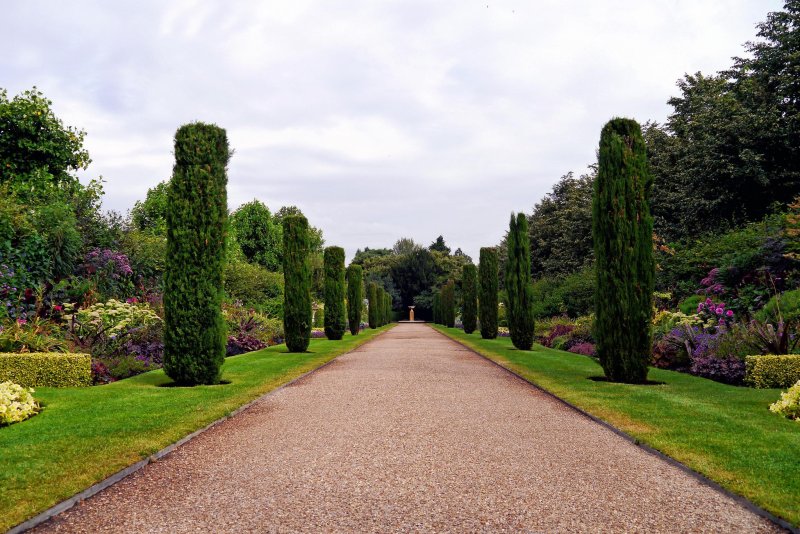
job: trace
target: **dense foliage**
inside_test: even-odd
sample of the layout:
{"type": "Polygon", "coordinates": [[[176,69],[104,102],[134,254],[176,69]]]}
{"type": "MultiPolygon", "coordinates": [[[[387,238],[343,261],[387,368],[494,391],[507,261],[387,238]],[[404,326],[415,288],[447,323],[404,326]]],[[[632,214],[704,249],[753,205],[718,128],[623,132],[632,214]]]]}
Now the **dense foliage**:
{"type": "Polygon", "coordinates": [[[655,268],[652,249],[652,218],[650,214],[649,199],[652,182],[647,165],[646,151],[639,124],[629,119],[613,119],[606,124],[601,133],[598,176],[596,180],[593,207],[593,233],[596,261],[595,336],[597,340],[597,352],[606,375],[612,381],[638,383],[646,382],[651,344],[651,322],[655,268]]]}
{"type": "Polygon", "coordinates": [[[521,350],[531,350],[534,334],[533,295],[531,283],[530,248],[527,219],[524,214],[511,215],[509,232],[507,238],[507,256],[505,282],[507,297],[506,305],[508,316],[508,326],[513,345],[521,350]]]}
{"type": "Polygon", "coordinates": [[[462,284],[462,311],[461,315],[463,327],[466,333],[472,333],[477,327],[477,309],[478,305],[477,298],[477,267],[471,263],[463,267],[462,284]]]}
{"type": "Polygon", "coordinates": [[[291,352],[306,352],[310,341],[312,321],[311,274],[309,256],[310,252],[309,239],[309,231],[307,219],[302,215],[288,215],[282,219],[283,231],[283,261],[284,283],[284,327],[287,348],[291,352]]]}
{"type": "Polygon", "coordinates": [[[378,303],[379,296],[378,285],[374,282],[369,282],[367,294],[368,302],[368,321],[369,327],[373,329],[379,327],[379,301],[378,303]]]}
{"type": "Polygon", "coordinates": [[[480,251],[479,276],[479,315],[481,335],[484,339],[493,339],[497,337],[498,321],[498,268],[497,249],[490,247],[482,247],[480,251]]]}
{"type": "Polygon", "coordinates": [[[167,227],[167,260],[164,278],[164,302],[165,318],[164,341],[164,371],[178,383],[188,385],[218,383],[225,354],[226,339],[224,322],[221,313],[223,272],[225,263],[227,212],[227,167],[230,151],[225,130],[214,125],[194,123],[180,127],[175,136],[175,164],[168,192],[167,227]]]}
{"type": "Polygon", "coordinates": [[[340,247],[326,247],[324,254],[325,294],[324,308],[325,312],[324,318],[325,332],[328,339],[337,340],[341,339],[347,327],[347,320],[345,306],[345,251],[340,247]]]}
{"type": "Polygon", "coordinates": [[[363,289],[362,266],[355,264],[351,264],[347,270],[347,316],[349,329],[352,335],[357,335],[360,330],[363,296],[363,289]]]}
{"type": "Polygon", "coordinates": [[[444,325],[451,328],[455,326],[456,303],[455,300],[455,284],[453,280],[449,280],[441,289],[441,298],[440,302],[441,310],[440,310],[442,322],[444,325]]]}

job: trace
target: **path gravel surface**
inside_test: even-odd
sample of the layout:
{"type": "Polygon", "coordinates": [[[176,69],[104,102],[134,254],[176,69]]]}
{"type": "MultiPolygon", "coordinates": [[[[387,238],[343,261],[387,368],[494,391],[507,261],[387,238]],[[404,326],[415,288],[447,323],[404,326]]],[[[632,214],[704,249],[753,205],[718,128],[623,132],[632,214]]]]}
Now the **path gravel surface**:
{"type": "Polygon", "coordinates": [[[675,467],[637,447],[422,324],[402,324],[315,373],[257,402],[250,408],[186,444],[168,456],[38,528],[37,532],[392,532],[775,532],[779,528],[675,467]]]}

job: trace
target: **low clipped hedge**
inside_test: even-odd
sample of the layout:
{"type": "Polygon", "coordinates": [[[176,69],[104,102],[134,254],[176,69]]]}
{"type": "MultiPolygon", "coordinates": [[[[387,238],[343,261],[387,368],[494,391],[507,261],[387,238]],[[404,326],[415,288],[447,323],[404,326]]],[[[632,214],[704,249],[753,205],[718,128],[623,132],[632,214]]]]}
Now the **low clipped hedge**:
{"type": "Polygon", "coordinates": [[[0,382],[9,381],[27,387],[79,387],[92,385],[91,357],[87,354],[67,353],[0,353],[0,382]]]}
{"type": "Polygon", "coordinates": [[[746,356],[745,361],[746,368],[745,383],[750,386],[757,388],[789,388],[800,380],[800,355],[759,355],[755,356],[746,356]]]}

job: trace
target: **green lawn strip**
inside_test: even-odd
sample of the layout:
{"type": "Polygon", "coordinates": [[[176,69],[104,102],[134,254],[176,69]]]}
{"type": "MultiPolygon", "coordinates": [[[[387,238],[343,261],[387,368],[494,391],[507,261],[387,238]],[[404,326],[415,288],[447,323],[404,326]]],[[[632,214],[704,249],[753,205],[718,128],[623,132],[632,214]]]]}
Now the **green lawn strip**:
{"type": "Polygon", "coordinates": [[[378,329],[366,330],[357,336],[346,335],[341,341],[312,339],[308,354],[289,354],[284,345],[225,359],[222,378],[231,384],[190,388],[156,387],[171,382],[160,369],[108,385],[85,388],[36,388],[35,397],[46,407],[40,414],[24,422],[0,428],[0,531],[4,531],[222,417],[275,388],[355,348],[391,327],[391,325],[378,329]]]}
{"type": "Polygon", "coordinates": [[[460,342],[557,396],[620,429],[643,443],[668,455],[768,511],[796,525],[800,525],[800,424],[768,411],[768,405],[780,397],[779,389],[762,390],[731,386],[682,373],[651,368],[648,379],[665,384],[641,386],[592,381],[589,377],[604,375],[601,368],[592,358],[535,345],[532,351],[515,350],[509,338],[482,340],[479,333],[468,335],[459,330],[433,326],[439,331],[460,342]]]}

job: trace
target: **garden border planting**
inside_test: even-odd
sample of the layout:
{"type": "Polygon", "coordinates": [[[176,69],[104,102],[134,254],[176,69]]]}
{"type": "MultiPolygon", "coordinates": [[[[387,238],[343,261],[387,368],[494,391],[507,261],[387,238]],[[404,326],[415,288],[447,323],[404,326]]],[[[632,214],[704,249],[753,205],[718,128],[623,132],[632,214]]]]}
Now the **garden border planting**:
{"type": "Polygon", "coordinates": [[[25,387],[80,387],[92,385],[91,357],[87,354],[77,353],[39,353],[0,353],[0,382],[10,381],[25,387]]]}
{"type": "MultiPolygon", "coordinates": [[[[510,366],[504,365],[505,357],[494,351],[471,345],[471,340],[463,340],[458,334],[465,335],[462,331],[450,329],[441,326],[430,325],[437,331],[458,343],[474,353],[547,395],[608,429],[651,454],[677,467],[702,483],[730,497],[751,511],[796,534],[800,534],[800,529],[786,520],[779,517],[754,503],[745,497],[735,493],[676,459],[647,444],[621,429],[566,400],[517,372],[510,366]],[[497,361],[489,355],[497,356],[497,361]]],[[[486,341],[478,338],[474,341],[486,341]]],[[[650,386],[633,386],[637,387],[652,387],[650,386]]],[[[578,356],[567,352],[571,356],[578,356]]],[[[535,347],[532,352],[537,352],[535,347]]]]}
{"type": "Polygon", "coordinates": [[[755,355],[745,357],[746,374],[745,383],[757,388],[778,388],[787,389],[800,380],[800,355],[755,355]]]}
{"type": "MultiPolygon", "coordinates": [[[[362,332],[362,335],[349,337],[348,340],[352,340],[352,344],[346,351],[336,352],[321,364],[297,376],[286,382],[282,383],[233,410],[227,414],[196,430],[141,460],[116,472],[74,495],[50,507],[36,515],[12,527],[7,533],[12,534],[17,534],[36,527],[75,505],[107,488],[143,468],[150,463],[159,460],[179,447],[222,422],[242,412],[259,400],[278,391],[332,363],[339,357],[362,347],[393,327],[393,324],[379,330],[362,332]]],[[[242,355],[230,358],[228,360],[248,356],[242,355]]],[[[274,346],[269,348],[277,351],[280,346],[274,346]]],[[[339,343],[337,340],[330,343],[339,343]]],[[[292,354],[286,353],[287,357],[292,354]]]]}

